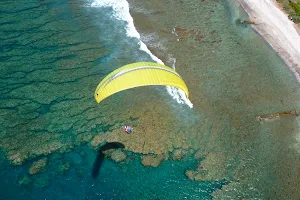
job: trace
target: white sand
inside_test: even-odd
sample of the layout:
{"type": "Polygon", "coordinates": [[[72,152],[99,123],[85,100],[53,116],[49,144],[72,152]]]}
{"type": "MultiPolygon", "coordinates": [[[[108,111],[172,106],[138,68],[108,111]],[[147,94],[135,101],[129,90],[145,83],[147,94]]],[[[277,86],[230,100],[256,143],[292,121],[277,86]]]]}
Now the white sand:
{"type": "Polygon", "coordinates": [[[237,0],[242,6],[249,15],[251,20],[256,24],[251,26],[266,39],[266,40],[284,60],[288,65],[295,75],[300,84],[300,36],[296,30],[295,25],[292,21],[288,19],[288,15],[283,12],[280,8],[275,0],[237,0]]]}

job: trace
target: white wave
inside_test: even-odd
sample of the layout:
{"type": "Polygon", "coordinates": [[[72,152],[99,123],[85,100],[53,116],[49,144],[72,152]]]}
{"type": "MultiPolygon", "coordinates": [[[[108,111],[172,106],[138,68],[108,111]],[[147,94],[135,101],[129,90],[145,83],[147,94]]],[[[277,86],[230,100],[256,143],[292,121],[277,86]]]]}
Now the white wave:
{"type": "MultiPolygon", "coordinates": [[[[149,54],[153,60],[157,62],[164,65],[164,63],[159,58],[152,54],[150,50],[147,47],[141,40],[140,34],[139,34],[134,25],[134,22],[132,16],[130,15],[128,2],[125,0],[94,0],[94,1],[91,5],[91,7],[111,7],[113,10],[113,15],[116,19],[128,22],[125,28],[126,30],[126,35],[130,37],[138,38],[140,47],[139,49],[149,54]]],[[[192,109],[193,105],[182,90],[175,88],[176,87],[167,86],[166,88],[168,92],[177,102],[183,104],[187,104],[192,109]]]]}
{"type": "Polygon", "coordinates": [[[193,105],[190,100],[186,97],[185,92],[180,89],[170,86],[166,86],[167,91],[172,97],[174,99],[179,103],[181,104],[185,104],[189,106],[191,109],[193,106],[193,105]]]}

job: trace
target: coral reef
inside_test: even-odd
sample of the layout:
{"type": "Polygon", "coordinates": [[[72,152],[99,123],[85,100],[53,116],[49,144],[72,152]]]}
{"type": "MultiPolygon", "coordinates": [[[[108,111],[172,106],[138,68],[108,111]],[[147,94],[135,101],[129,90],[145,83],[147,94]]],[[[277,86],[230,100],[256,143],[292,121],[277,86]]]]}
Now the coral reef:
{"type": "MultiPolygon", "coordinates": [[[[116,141],[125,145],[125,150],[136,153],[140,153],[144,155],[149,155],[153,154],[158,155],[165,155],[157,157],[163,157],[167,156],[169,152],[171,152],[175,149],[188,149],[192,146],[191,141],[186,138],[186,134],[182,131],[175,124],[179,124],[178,123],[177,119],[171,118],[168,114],[168,108],[164,107],[157,107],[154,109],[152,109],[153,106],[151,101],[143,103],[145,110],[152,110],[152,112],[148,112],[145,114],[140,115],[136,121],[139,125],[134,126],[134,131],[135,130],[133,134],[127,134],[120,130],[120,126],[116,129],[111,130],[108,134],[99,134],[95,135],[89,144],[91,148],[97,150],[102,144],[116,141]],[[173,126],[170,125],[174,124],[173,126]]],[[[133,112],[140,113],[141,109],[136,111],[128,110],[132,116],[137,116],[138,114],[133,112]]],[[[114,151],[106,152],[105,150],[105,155],[110,154],[114,151]]],[[[162,161],[156,162],[155,160],[156,165],[162,161]]],[[[148,162],[147,160],[153,156],[146,159],[146,163],[148,162]]],[[[176,154],[180,154],[178,151],[176,154]]],[[[143,157],[142,160],[145,160],[143,157]]]]}

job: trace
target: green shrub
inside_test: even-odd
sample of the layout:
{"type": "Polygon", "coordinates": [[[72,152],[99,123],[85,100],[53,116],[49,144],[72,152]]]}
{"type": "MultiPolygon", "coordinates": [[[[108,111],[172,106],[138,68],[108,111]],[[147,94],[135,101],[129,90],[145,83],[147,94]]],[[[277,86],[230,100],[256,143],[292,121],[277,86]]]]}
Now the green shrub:
{"type": "Polygon", "coordinates": [[[288,4],[293,8],[293,9],[298,16],[300,16],[300,4],[298,3],[294,3],[292,2],[288,4]]]}
{"type": "Polygon", "coordinates": [[[292,19],[293,22],[298,24],[299,22],[300,24],[300,15],[295,14],[292,14],[288,16],[290,17],[288,18],[292,19]]]}

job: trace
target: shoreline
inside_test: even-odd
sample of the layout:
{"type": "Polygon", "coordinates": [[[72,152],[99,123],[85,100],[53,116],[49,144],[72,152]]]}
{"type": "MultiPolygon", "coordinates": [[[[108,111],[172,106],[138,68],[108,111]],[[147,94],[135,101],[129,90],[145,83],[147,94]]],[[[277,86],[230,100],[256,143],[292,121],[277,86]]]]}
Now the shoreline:
{"type": "MultiPolygon", "coordinates": [[[[243,152],[237,162],[238,168],[234,170],[234,175],[228,185],[223,188],[212,193],[213,199],[223,199],[228,196],[234,199],[245,197],[264,199],[263,195],[272,199],[281,199],[288,196],[291,200],[299,194],[289,192],[294,190],[289,184],[294,182],[297,186],[298,181],[295,175],[286,172],[292,167],[279,164],[284,163],[298,164],[290,153],[288,157],[277,151],[276,144],[283,145],[285,153],[293,151],[282,139],[292,138],[292,130],[288,135],[282,136],[280,127],[291,127],[288,121],[283,121],[284,125],[269,130],[272,134],[272,139],[266,142],[273,149],[266,149],[262,143],[259,133],[270,134],[266,128],[269,124],[258,126],[254,117],[247,121],[239,120],[250,117],[244,115],[246,111],[261,113],[261,110],[273,110],[269,107],[280,108],[284,99],[285,104],[292,104],[281,91],[288,91],[292,87],[298,87],[300,82],[300,74],[295,72],[298,82],[294,80],[289,70],[285,66],[284,74],[278,72],[277,75],[289,78],[285,80],[276,82],[271,71],[274,67],[279,68],[286,65],[282,62],[283,57],[275,56],[273,52],[274,44],[270,43],[262,33],[267,35],[271,28],[261,32],[254,28],[259,35],[255,35],[264,38],[263,49],[257,49],[258,47],[247,45],[250,41],[246,37],[241,48],[237,37],[227,36],[236,27],[226,25],[230,28],[219,26],[227,22],[222,20],[218,21],[214,16],[219,14],[220,9],[215,8],[219,1],[201,3],[202,7],[194,10],[208,8],[199,14],[197,11],[190,15],[192,6],[185,4],[170,3],[165,11],[164,3],[132,0],[128,0],[131,13],[136,28],[141,35],[142,39],[154,55],[156,55],[166,63],[169,56],[176,58],[176,64],[188,81],[191,91],[195,91],[192,101],[195,105],[195,112],[206,120],[202,126],[212,121],[220,127],[213,126],[207,127],[196,126],[195,129],[188,129],[190,138],[194,139],[196,145],[203,147],[202,151],[207,152],[211,147],[217,152],[209,165],[204,167],[208,170],[208,175],[214,176],[215,180],[222,178],[229,172],[220,166],[224,166],[223,159],[232,159],[231,154],[224,154],[224,149],[232,153],[246,148],[248,152],[243,152]],[[237,136],[234,128],[226,133],[226,139],[219,142],[218,138],[222,135],[218,128],[224,130],[222,123],[227,116],[234,120],[228,122],[224,127],[229,124],[240,129],[247,137],[247,145],[243,143],[244,139],[237,136]],[[265,63],[251,58],[247,59],[248,53],[253,51],[253,55],[257,58],[266,51],[272,52],[273,64],[280,61],[280,66],[265,63]],[[218,91],[214,88],[230,81],[237,84],[231,84],[222,95],[210,92],[210,86],[203,83],[213,83],[213,91],[218,91]],[[278,162],[278,166],[258,164],[253,160],[265,160],[269,163],[273,162],[272,154],[279,154],[275,161],[278,162]],[[260,184],[263,183],[270,183],[267,175],[273,173],[280,180],[271,184],[260,184]],[[226,96],[227,90],[241,92],[239,101],[235,101],[236,97],[230,94],[226,96]],[[218,78],[214,79],[214,75],[208,73],[210,72],[222,74],[224,78],[218,83],[218,78]],[[235,55],[240,54],[235,58],[243,58],[242,62],[236,62],[235,59],[230,60],[229,54],[235,55]],[[204,20],[196,23],[191,22],[201,15],[204,20]],[[240,107],[234,107],[238,103],[246,105],[240,112],[240,107]],[[199,41],[192,37],[198,33],[202,36],[199,41]],[[219,64],[228,61],[226,68],[219,64]],[[210,100],[214,98],[219,100],[217,104],[210,100]],[[267,64],[266,70],[262,70],[264,64],[267,64]],[[198,133],[203,130],[210,134],[198,133]],[[214,50],[223,45],[223,49],[214,50]],[[244,162],[243,158],[252,158],[244,162]],[[273,47],[272,51],[266,43],[273,47]],[[258,87],[250,87],[257,83],[258,87]],[[251,84],[246,84],[249,78],[251,84]],[[210,140],[207,144],[201,142],[210,140]],[[232,80],[231,75],[237,78],[232,80]],[[228,143],[234,146],[227,147],[228,143]],[[209,17],[205,19],[204,13],[209,17]],[[252,126],[252,121],[257,124],[252,126]],[[257,152],[258,148],[263,153],[257,152]],[[183,68],[188,65],[192,67],[183,68]],[[256,75],[257,71],[262,73],[256,75]],[[225,98],[229,99],[226,103],[225,98]],[[238,54],[240,49],[242,53],[238,54]],[[242,66],[237,68],[234,66],[242,66]],[[267,106],[265,102],[271,106],[267,106]],[[205,115],[198,114],[205,113],[205,115]]],[[[199,169],[186,170],[186,176],[192,180],[197,181],[204,180],[199,169]]],[[[229,11],[227,10],[220,16],[228,16],[229,11]]],[[[240,6],[236,0],[235,9],[240,6]]],[[[275,42],[278,37],[275,33],[275,42]]],[[[201,162],[197,165],[201,167],[201,162]]],[[[290,21],[286,16],[286,20],[290,21]]],[[[286,64],[288,60],[284,60],[286,64]]]]}
{"type": "Polygon", "coordinates": [[[255,23],[250,26],[261,35],[271,46],[277,53],[285,62],[291,70],[295,76],[298,82],[300,83],[300,30],[295,23],[290,20],[285,12],[281,8],[278,3],[273,0],[266,1],[248,0],[236,0],[239,4],[247,13],[250,19],[255,23]]]}

